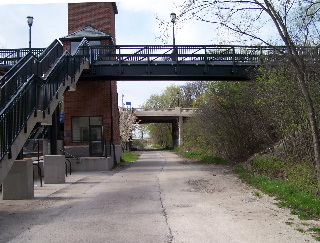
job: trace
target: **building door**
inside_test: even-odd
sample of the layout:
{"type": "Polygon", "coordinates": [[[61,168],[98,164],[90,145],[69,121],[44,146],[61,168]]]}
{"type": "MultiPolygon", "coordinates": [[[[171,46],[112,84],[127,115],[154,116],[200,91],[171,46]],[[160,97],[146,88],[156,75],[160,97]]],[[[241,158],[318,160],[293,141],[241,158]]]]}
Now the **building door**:
{"type": "Polygon", "coordinates": [[[103,126],[101,125],[91,125],[90,128],[90,141],[89,146],[90,152],[90,156],[99,157],[103,156],[104,145],[103,140],[103,134],[102,136],[103,126]]]}

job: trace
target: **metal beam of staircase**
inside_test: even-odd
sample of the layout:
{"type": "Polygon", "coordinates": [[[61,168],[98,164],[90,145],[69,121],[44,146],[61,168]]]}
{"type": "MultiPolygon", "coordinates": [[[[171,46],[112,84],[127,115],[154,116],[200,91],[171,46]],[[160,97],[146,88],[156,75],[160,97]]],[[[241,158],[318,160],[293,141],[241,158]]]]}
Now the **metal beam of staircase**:
{"type": "Polygon", "coordinates": [[[72,57],[67,51],[61,55],[57,48],[50,48],[42,53],[42,58],[40,59],[31,53],[28,54],[22,59],[2,78],[1,95],[0,127],[0,183],[3,181],[34,127],[38,123],[47,124],[51,124],[51,115],[61,100],[65,90],[72,86],[74,87],[84,69],[89,69],[89,43],[84,39],[81,43],[76,54],[72,57]],[[29,63],[38,64],[35,66],[29,63]]]}

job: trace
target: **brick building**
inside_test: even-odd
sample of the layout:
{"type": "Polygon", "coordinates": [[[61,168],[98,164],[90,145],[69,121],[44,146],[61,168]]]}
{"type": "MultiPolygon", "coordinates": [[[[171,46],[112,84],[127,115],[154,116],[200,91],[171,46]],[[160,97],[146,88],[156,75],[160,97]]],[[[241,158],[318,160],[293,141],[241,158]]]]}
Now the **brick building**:
{"type": "MultiPolygon", "coordinates": [[[[75,90],[66,92],[64,98],[64,139],[66,147],[77,153],[81,150],[81,154],[95,157],[104,156],[111,151],[109,144],[114,144],[116,147],[116,151],[120,149],[120,140],[118,116],[117,93],[117,82],[104,80],[103,77],[96,77],[88,72],[83,72],[78,82],[75,90]]],[[[111,45],[115,44],[115,15],[118,13],[116,4],[111,2],[97,2],[93,3],[68,3],[68,35],[60,39],[66,51],[67,49],[72,55],[84,36],[88,40],[91,45],[111,45]]]]}

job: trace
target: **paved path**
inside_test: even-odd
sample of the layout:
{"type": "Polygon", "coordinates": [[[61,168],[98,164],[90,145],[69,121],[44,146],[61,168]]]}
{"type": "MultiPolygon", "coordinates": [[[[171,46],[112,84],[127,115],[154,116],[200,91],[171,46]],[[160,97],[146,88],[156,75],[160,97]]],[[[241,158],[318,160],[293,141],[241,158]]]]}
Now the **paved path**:
{"type": "Polygon", "coordinates": [[[126,168],[109,172],[75,174],[68,178],[68,183],[61,185],[46,185],[35,189],[35,200],[13,201],[0,201],[0,242],[76,242],[159,243],[198,243],[203,242],[225,243],[242,242],[247,243],[268,242],[273,243],[277,242],[286,243],[317,242],[311,237],[301,233],[294,229],[299,220],[285,210],[277,208],[273,203],[272,199],[266,196],[261,198],[254,196],[252,189],[242,183],[226,167],[202,165],[197,165],[183,161],[174,154],[166,151],[151,151],[143,153],[137,162],[126,168]]]}

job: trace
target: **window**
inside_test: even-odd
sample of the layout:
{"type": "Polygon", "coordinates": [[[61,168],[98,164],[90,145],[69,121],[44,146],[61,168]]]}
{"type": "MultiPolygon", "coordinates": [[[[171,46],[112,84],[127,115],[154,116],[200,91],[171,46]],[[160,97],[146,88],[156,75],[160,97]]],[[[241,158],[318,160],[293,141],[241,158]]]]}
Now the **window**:
{"type": "Polygon", "coordinates": [[[72,138],[74,142],[78,142],[97,141],[101,141],[103,136],[102,135],[102,130],[103,124],[102,117],[100,116],[97,116],[93,117],[73,117],[72,120],[72,138]]]}
{"type": "MultiPolygon", "coordinates": [[[[74,55],[80,43],[80,41],[72,41],[71,44],[71,54],[74,55]]],[[[101,41],[93,40],[94,41],[89,41],[89,43],[91,46],[96,45],[101,45],[101,41]]]]}

